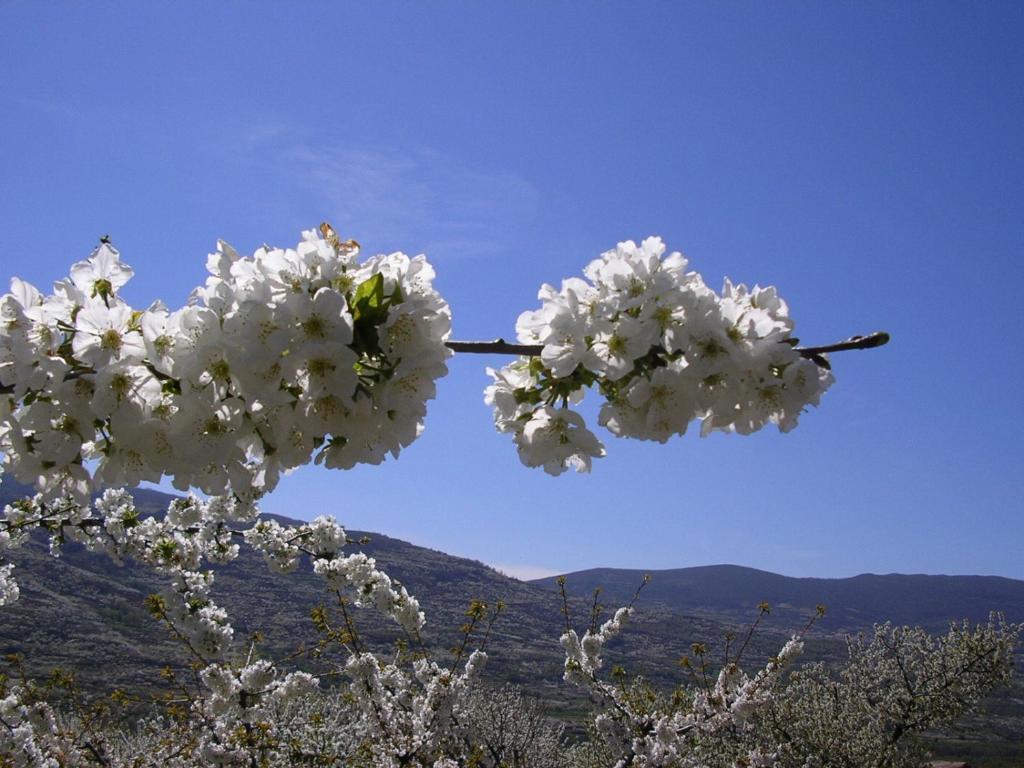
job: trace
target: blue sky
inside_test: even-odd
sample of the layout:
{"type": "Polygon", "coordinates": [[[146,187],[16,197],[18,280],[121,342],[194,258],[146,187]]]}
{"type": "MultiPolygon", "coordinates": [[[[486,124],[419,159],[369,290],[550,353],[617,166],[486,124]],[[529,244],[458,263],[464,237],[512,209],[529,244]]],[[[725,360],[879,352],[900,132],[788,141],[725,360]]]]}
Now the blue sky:
{"type": "Polygon", "coordinates": [[[451,304],[458,339],[512,337],[519,312],[535,307],[539,284],[574,274],[617,241],[659,234],[714,286],[723,278],[778,286],[806,343],[822,343],[881,328],[893,333],[888,348],[833,357],[837,383],[794,433],[680,438],[663,447],[607,437],[608,456],[589,475],[554,478],[520,466],[510,440],[494,432],[482,395],[485,365],[500,366],[502,358],[457,356],[428,415],[426,434],[396,462],[344,473],[307,467],[284,479],[263,508],[301,518],[331,512],[352,528],[378,531],[528,575],[610,565],[653,569],[730,562],[796,575],[846,576],[864,572],[984,573],[1024,578],[1024,455],[1019,432],[1024,402],[1019,290],[1024,276],[1024,52],[1024,6],[1016,3],[219,3],[33,3],[0,3],[0,178],[0,280],[17,275],[46,288],[108,232],[137,273],[124,296],[139,307],[159,297],[177,307],[204,277],[205,256],[219,237],[248,252],[264,242],[286,246],[324,218],[370,251],[426,252],[438,271],[437,286],[451,304]]]}

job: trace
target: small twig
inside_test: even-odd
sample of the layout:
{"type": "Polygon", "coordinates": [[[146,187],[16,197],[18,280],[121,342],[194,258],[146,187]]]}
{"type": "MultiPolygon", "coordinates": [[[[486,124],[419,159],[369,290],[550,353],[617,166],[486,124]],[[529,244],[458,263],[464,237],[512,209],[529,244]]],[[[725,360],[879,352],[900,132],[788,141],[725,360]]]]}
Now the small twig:
{"type": "MultiPolygon", "coordinates": [[[[479,600],[473,599],[465,615],[469,617],[469,622],[463,625],[460,629],[463,635],[462,641],[458,647],[452,649],[454,657],[449,671],[454,674],[456,668],[458,664],[464,656],[470,638],[476,628],[478,623],[486,616],[488,608],[487,604],[479,600]]],[[[490,624],[488,627],[488,636],[490,631],[490,624]]]]}
{"type": "Polygon", "coordinates": [[[340,590],[334,590],[338,600],[338,605],[340,606],[345,624],[346,630],[351,639],[352,647],[357,655],[364,652],[353,620],[347,609],[347,599],[341,594],[340,590]]]}
{"type": "Polygon", "coordinates": [[[565,588],[566,580],[566,576],[563,575],[558,577],[557,582],[560,588],[562,603],[562,611],[565,619],[566,633],[572,632],[568,596],[565,588]]]}
{"type": "Polygon", "coordinates": [[[813,347],[797,347],[796,349],[804,358],[811,358],[816,355],[833,352],[877,348],[886,344],[890,341],[890,335],[882,330],[865,335],[855,335],[843,341],[828,345],[813,347]]]}
{"type": "Polygon", "coordinates": [[[637,588],[630,602],[627,607],[631,609],[633,608],[640,595],[641,591],[650,583],[652,576],[648,573],[643,575],[641,583],[637,588]]]}
{"type": "Polygon", "coordinates": [[[602,587],[596,587],[593,593],[593,604],[591,610],[591,620],[590,631],[592,634],[596,634],[598,630],[598,622],[604,606],[599,603],[599,597],[602,591],[602,587]]]}
{"type": "Polygon", "coordinates": [[[702,681],[705,691],[711,697],[711,687],[707,672],[706,646],[702,643],[696,642],[691,645],[691,649],[694,654],[700,661],[700,669],[702,681]]]}
{"type": "Polygon", "coordinates": [[[761,621],[764,616],[770,613],[770,605],[766,602],[761,602],[758,607],[760,612],[750,628],[733,664],[739,666],[742,656],[761,621]]]}
{"type": "Polygon", "coordinates": [[[505,607],[505,603],[502,599],[498,599],[495,604],[495,609],[490,615],[486,630],[481,642],[480,650],[485,651],[488,642],[492,632],[493,627],[505,607]]]}

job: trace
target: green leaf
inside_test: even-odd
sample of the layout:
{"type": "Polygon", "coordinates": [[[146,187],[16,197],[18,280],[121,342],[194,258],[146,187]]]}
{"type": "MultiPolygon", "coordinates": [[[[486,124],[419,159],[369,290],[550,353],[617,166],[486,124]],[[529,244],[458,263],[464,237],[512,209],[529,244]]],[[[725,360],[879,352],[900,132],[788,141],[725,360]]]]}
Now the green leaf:
{"type": "Polygon", "coordinates": [[[379,341],[377,327],[385,322],[388,316],[388,304],[384,292],[384,276],[378,273],[358,285],[350,301],[353,318],[353,342],[349,345],[357,354],[373,356],[379,352],[379,341]]]}
{"type": "Polygon", "coordinates": [[[537,389],[519,388],[513,391],[513,395],[514,399],[517,404],[536,404],[540,403],[542,398],[541,391],[537,389]]]}
{"type": "Polygon", "coordinates": [[[371,319],[378,322],[377,318],[382,310],[387,310],[384,306],[384,278],[381,273],[377,273],[357,286],[352,298],[353,316],[357,321],[363,318],[371,319]]]}

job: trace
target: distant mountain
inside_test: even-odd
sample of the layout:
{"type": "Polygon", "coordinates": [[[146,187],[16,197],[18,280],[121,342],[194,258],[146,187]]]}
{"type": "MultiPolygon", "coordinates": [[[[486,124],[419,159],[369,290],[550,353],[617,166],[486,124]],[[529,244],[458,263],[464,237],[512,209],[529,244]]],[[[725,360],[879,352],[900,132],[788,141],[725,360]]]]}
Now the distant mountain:
{"type": "MultiPolygon", "coordinates": [[[[863,630],[881,622],[918,625],[937,631],[945,630],[951,621],[985,622],[992,610],[1004,613],[1008,621],[1024,622],[1024,581],[992,576],[888,575],[866,574],[844,579],[794,578],[732,564],[651,571],[651,579],[643,593],[644,604],[658,603],[676,612],[731,621],[746,621],[756,614],[758,602],[767,601],[772,607],[772,617],[790,623],[813,612],[818,604],[827,606],[827,614],[817,627],[817,631],[846,632],[863,630]]],[[[567,574],[566,589],[573,595],[584,597],[602,587],[602,600],[612,604],[629,600],[644,576],[643,570],[599,568],[567,574]]],[[[559,591],[555,578],[545,578],[531,582],[552,591],[559,591]]]]}

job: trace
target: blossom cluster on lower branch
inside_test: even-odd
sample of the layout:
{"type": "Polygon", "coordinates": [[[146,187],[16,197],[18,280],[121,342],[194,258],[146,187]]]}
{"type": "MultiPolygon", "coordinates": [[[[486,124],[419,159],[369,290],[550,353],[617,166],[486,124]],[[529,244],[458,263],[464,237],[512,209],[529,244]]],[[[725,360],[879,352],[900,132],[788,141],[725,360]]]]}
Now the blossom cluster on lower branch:
{"type": "MultiPolygon", "coordinates": [[[[70,499],[50,504],[41,495],[9,505],[0,526],[3,533],[1,556],[25,541],[33,529],[47,530],[55,556],[71,540],[120,560],[128,558],[151,566],[168,578],[167,588],[147,601],[152,614],[164,622],[192,657],[202,689],[190,700],[194,737],[182,764],[245,765],[255,753],[266,754],[287,741],[274,727],[274,712],[292,700],[310,695],[319,688],[319,679],[305,671],[284,671],[268,659],[240,657],[228,615],[213,599],[214,573],[203,565],[230,562],[239,556],[239,541],[263,553],[270,567],[280,571],[295,570],[302,555],[311,559],[327,590],[390,616],[409,637],[417,637],[425,619],[416,600],[363,553],[344,554],[348,540],[342,527],[327,517],[293,527],[258,518],[256,508],[226,498],[173,500],[163,518],[140,516],[128,492],[109,490],[85,509],[70,499]]],[[[342,691],[359,713],[355,723],[366,764],[386,768],[404,765],[462,765],[468,747],[464,732],[472,683],[487,658],[481,650],[459,654],[456,665],[444,666],[420,654],[386,661],[358,646],[354,632],[333,634],[324,617],[321,629],[348,649],[342,691]]],[[[639,724],[614,687],[597,680],[604,643],[621,628],[632,609],[624,607],[598,629],[579,638],[571,629],[564,637],[567,681],[592,687],[613,702],[617,729],[644,730],[650,745],[630,747],[653,765],[669,765],[655,756],[663,753],[678,756],[689,742],[685,734],[740,715],[756,703],[762,675],[773,674],[774,667],[749,682],[736,675],[721,678],[718,697],[709,698],[694,721],[651,720],[639,724]]],[[[21,701],[16,687],[6,692],[0,714],[0,752],[29,755],[45,766],[61,733],[46,705],[21,701]]],[[[157,754],[171,766],[171,747],[157,754]]],[[[474,622],[483,614],[470,610],[474,622]]]]}
{"type": "MultiPolygon", "coordinates": [[[[70,499],[48,504],[41,495],[8,506],[0,523],[0,558],[6,559],[7,550],[24,543],[34,529],[47,530],[54,555],[70,540],[119,560],[129,558],[153,567],[169,579],[165,591],[148,599],[149,611],[165,623],[194,659],[204,691],[193,700],[193,714],[202,736],[189,752],[202,758],[202,764],[246,764],[248,752],[247,740],[236,738],[267,718],[268,709],[317,689],[318,679],[303,671],[283,672],[265,658],[237,663],[233,629],[226,613],[211,597],[215,574],[203,564],[229,562],[239,555],[238,539],[264,554],[271,566],[281,571],[295,568],[301,554],[310,557],[326,588],[336,594],[348,593],[356,606],[368,605],[388,616],[407,633],[417,634],[425,622],[419,603],[363,553],[343,554],[348,540],[342,527],[326,516],[293,528],[257,519],[255,508],[224,497],[204,501],[194,497],[172,501],[164,518],[140,517],[128,492],[108,490],[90,507],[81,507],[70,499]]],[[[370,654],[355,654],[346,669],[352,679],[351,692],[356,699],[373,700],[367,711],[390,714],[375,725],[378,730],[396,722],[392,714],[409,705],[422,715],[407,724],[410,734],[429,731],[431,721],[425,713],[451,710],[450,699],[480,667],[483,656],[472,654],[459,674],[417,661],[415,678],[402,679],[395,667],[380,667],[370,654]]],[[[46,734],[53,730],[19,703],[16,689],[8,703],[7,736],[28,748],[46,738],[29,733],[36,721],[46,734]]],[[[5,597],[9,603],[19,595],[8,563],[0,566],[6,579],[5,597]]],[[[10,740],[0,750],[16,749],[10,740]]]]}
{"type": "Polygon", "coordinates": [[[739,667],[742,650],[713,677],[666,700],[640,695],[620,676],[602,677],[606,648],[635,612],[631,603],[599,625],[597,612],[582,636],[568,625],[562,637],[565,681],[586,690],[597,705],[588,744],[560,747],[557,732],[537,726],[537,718],[482,706],[477,681],[487,655],[468,646],[474,629],[487,612],[482,604],[471,605],[464,643],[449,665],[432,659],[418,639],[425,620],[417,600],[362,552],[345,553],[350,543],[343,528],[327,517],[291,527],[259,518],[255,508],[232,499],[177,499],[162,517],[141,517],[127,491],[107,491],[87,509],[68,499],[48,503],[41,495],[9,505],[0,521],[0,563],[8,602],[18,595],[7,556],[36,529],[47,532],[54,556],[70,540],[119,560],[128,558],[151,566],[168,579],[165,591],[148,599],[148,606],[191,655],[195,685],[169,678],[183,692],[175,716],[143,722],[133,739],[142,746],[131,748],[54,707],[27,681],[13,683],[0,676],[0,765],[58,768],[92,764],[133,768],[318,764],[366,767],[515,768],[720,768],[832,766],[814,756],[829,739],[849,742],[851,756],[876,755],[863,765],[912,765],[913,743],[902,736],[946,722],[1008,676],[1020,626],[995,624],[975,630],[953,628],[947,641],[935,641],[921,631],[881,627],[872,642],[850,641],[851,662],[837,682],[818,667],[788,675],[804,644],[797,634],[759,671],[750,677],[739,667]],[[226,612],[214,602],[214,572],[204,566],[236,560],[242,544],[263,553],[270,569],[292,571],[307,557],[344,614],[344,624],[336,626],[321,608],[312,617],[324,645],[343,650],[344,658],[329,673],[340,681],[327,688],[315,674],[242,651],[226,612]],[[392,620],[408,640],[388,659],[363,647],[346,604],[378,610],[392,620]],[[534,752],[528,739],[481,721],[481,713],[543,734],[534,752]],[[871,739],[847,738],[841,723],[853,723],[871,739]],[[329,722],[339,723],[343,733],[324,734],[329,722]]]}
{"type": "MultiPolygon", "coordinates": [[[[628,606],[619,610],[596,630],[588,630],[581,639],[575,630],[569,628],[560,640],[566,652],[565,681],[589,690],[602,709],[595,719],[595,729],[608,746],[611,754],[620,755],[614,768],[702,768],[708,764],[709,757],[702,745],[723,732],[751,727],[750,721],[755,712],[770,701],[776,681],[804,649],[802,639],[795,635],[768,664],[751,679],[734,662],[723,666],[713,687],[695,691],[688,706],[662,709],[639,708],[634,706],[627,687],[600,679],[599,671],[603,665],[602,653],[607,642],[621,631],[634,609],[628,606]]],[[[772,766],[775,762],[755,748],[744,756],[747,766],[772,766]]]]}

